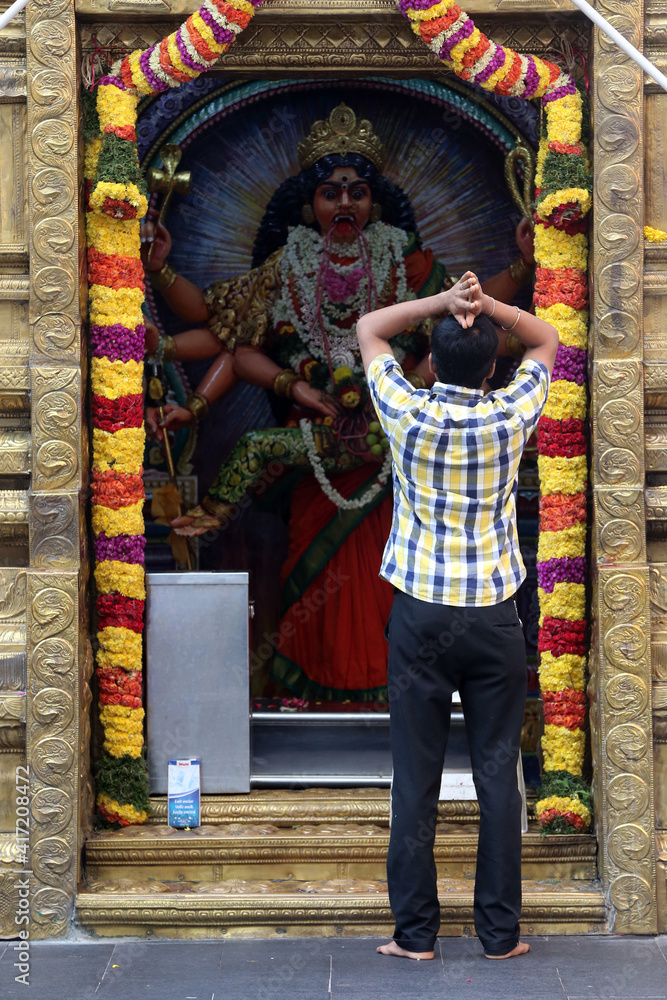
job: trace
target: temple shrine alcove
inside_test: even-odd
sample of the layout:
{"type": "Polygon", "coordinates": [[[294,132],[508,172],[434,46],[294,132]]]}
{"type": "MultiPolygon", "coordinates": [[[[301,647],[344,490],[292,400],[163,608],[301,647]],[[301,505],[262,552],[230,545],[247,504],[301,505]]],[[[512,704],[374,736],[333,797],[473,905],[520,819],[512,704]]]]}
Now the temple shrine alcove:
{"type": "MultiPolygon", "coordinates": [[[[228,82],[217,76],[182,87],[173,100],[153,102],[138,119],[139,152],[146,171],[162,169],[161,151],[169,142],[180,149],[179,176],[190,176],[190,194],[174,196],[162,218],[172,240],[168,265],[206,294],[216,335],[229,348],[251,342],[337,399],[341,432],[352,453],[368,452],[371,473],[381,465],[365,446],[372,417],[360,395],[341,407],[348,382],[355,394],[365,384],[353,330],[360,300],[389,304],[395,295],[426,295],[472,266],[484,281],[519,262],[523,287],[517,300],[529,304],[528,268],[522,268],[515,230],[528,209],[522,191],[532,189],[538,118],[534,108],[512,99],[487,99],[455,81],[362,79],[228,82]],[[342,107],[349,118],[338,123],[360,172],[375,177],[373,213],[366,230],[373,274],[369,288],[356,238],[328,259],[311,225],[303,225],[302,191],[313,185],[304,151],[318,122],[326,128],[342,107]],[[389,233],[402,247],[406,267],[389,279],[380,239],[389,233]],[[322,275],[326,332],[309,318],[322,275]],[[278,262],[275,271],[260,279],[267,257],[278,262]],[[340,387],[334,382],[342,370],[348,380],[340,387]]],[[[253,716],[252,785],[388,784],[390,778],[384,625],[391,600],[391,588],[376,577],[391,514],[390,489],[358,511],[342,511],[324,496],[303,456],[296,466],[279,426],[299,438],[298,420],[313,414],[242,380],[232,385],[215,374],[216,360],[188,360],[188,320],[175,314],[159,288],[148,291],[150,313],[163,334],[176,335],[177,359],[164,360],[172,404],[180,403],[200,382],[213,406],[201,424],[192,419],[178,435],[176,458],[185,495],[204,497],[226,462],[248,487],[234,486],[230,515],[197,539],[191,556],[200,571],[249,571],[252,604],[251,685],[253,716]],[[249,474],[243,434],[267,430],[274,443],[258,476],[249,474]]],[[[539,710],[536,665],[538,614],[536,568],[538,482],[534,442],[524,460],[519,492],[520,528],[529,577],[518,598],[527,640],[531,679],[523,748],[530,786],[540,782],[536,752],[539,710]]],[[[449,748],[448,779],[474,798],[460,707],[449,748]]],[[[163,542],[170,528],[148,523],[147,571],[173,567],[173,556],[163,542]]],[[[314,154],[320,174],[340,160],[341,140],[333,129],[314,154]]],[[[157,486],[166,471],[163,451],[155,439],[146,447],[146,481],[157,486]]],[[[494,385],[506,384],[519,362],[505,356],[494,385]]],[[[428,341],[415,341],[407,349],[415,366],[428,341]]],[[[186,661],[191,651],[178,641],[179,625],[174,622],[176,656],[186,661]]],[[[352,482],[359,495],[368,476],[362,468],[352,482]]],[[[523,249],[530,254],[531,236],[522,230],[523,249]]],[[[517,292],[512,281],[499,294],[517,292]]],[[[174,309],[188,310],[176,297],[174,309]]],[[[149,768],[151,762],[149,689],[149,768]]]]}
{"type": "MultiPolygon", "coordinates": [[[[268,780],[249,795],[208,796],[198,832],[169,830],[164,798],[154,795],[147,823],[93,834],[93,791],[88,760],[91,692],[92,541],[85,520],[88,503],[87,353],[95,351],[79,337],[85,296],[83,238],[84,126],[77,76],[101,48],[117,55],[159,43],[196,4],[159,5],[152,0],[32,0],[25,17],[0,39],[6,87],[0,117],[15,154],[3,164],[0,240],[4,460],[1,524],[3,537],[2,758],[5,787],[14,780],[14,765],[28,763],[34,804],[30,845],[34,937],[63,934],[72,918],[98,933],[190,935],[381,932],[391,924],[382,873],[389,831],[387,773],[374,783],[353,774],[347,788],[306,778],[295,790],[268,780]]],[[[594,783],[594,832],[541,836],[533,816],[523,845],[525,921],[537,933],[610,930],[649,934],[665,922],[664,559],[664,330],[665,248],[641,241],[643,213],[654,226],[667,228],[661,185],[664,96],[642,86],[641,74],[564,0],[470,0],[468,13],[488,36],[525,57],[585,58],[578,75],[589,84],[592,166],[590,385],[591,565],[587,628],[590,650],[586,778],[594,783]]],[[[514,230],[520,218],[505,183],[504,160],[517,143],[537,149],[540,102],[496,99],[453,78],[403,22],[392,1],[267,2],[215,72],[140,104],[136,130],[142,170],[163,168],[160,151],[169,142],[182,150],[178,170],[192,173],[191,195],[175,195],[165,218],[174,241],[169,264],[200,289],[220,280],[235,285],[251,268],[255,236],[276,189],[301,170],[298,145],[342,103],[371,124],[387,150],[380,172],[405,190],[423,245],[454,276],[470,265],[488,279],[517,258],[514,230]]],[[[244,505],[226,530],[199,541],[192,566],[212,572],[250,570],[253,602],[251,694],[256,715],[355,717],[371,729],[387,708],[381,681],[340,684],[276,667],[273,637],[281,632],[281,571],[289,547],[289,500],[303,487],[302,471],[270,481],[257,504],[244,505]]],[[[290,422],[282,400],[270,402],[264,389],[237,385],[212,407],[194,439],[179,431],[174,449],[185,507],[201,502],[239,437],[290,422]]],[[[441,805],[436,841],[445,933],[466,933],[470,925],[476,803],[449,797],[441,805]]],[[[529,577],[521,599],[531,667],[536,663],[536,456],[527,454],[520,484],[520,527],[529,577]]],[[[660,3],[601,0],[595,5],[660,61],[665,18],[660,3]]],[[[530,811],[536,798],[540,706],[535,683],[526,714],[524,760],[530,811]]],[[[212,362],[165,363],[172,398],[182,405],[212,362]]],[[[147,568],[153,572],[173,568],[164,527],[148,522],[147,568]]],[[[149,295],[149,310],[166,336],[182,331],[159,289],[149,295]]],[[[165,470],[154,441],[146,448],[146,493],[158,489],[165,470]]],[[[10,807],[2,815],[3,858],[18,857],[10,807]]],[[[4,877],[3,927],[10,922],[15,892],[4,877]]]]}

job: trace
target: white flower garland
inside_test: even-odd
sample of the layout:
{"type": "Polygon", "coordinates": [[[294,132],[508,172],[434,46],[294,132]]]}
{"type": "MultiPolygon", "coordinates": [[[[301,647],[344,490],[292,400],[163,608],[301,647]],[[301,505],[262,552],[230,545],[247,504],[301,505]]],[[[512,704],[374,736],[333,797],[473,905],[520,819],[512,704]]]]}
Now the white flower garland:
{"type": "MultiPolygon", "coordinates": [[[[317,304],[317,282],[323,254],[323,238],[319,233],[305,226],[291,228],[281,261],[281,294],[273,308],[273,325],[283,322],[291,324],[300,340],[306,345],[313,358],[327,365],[327,353],[319,324],[313,326],[317,304]]],[[[322,300],[321,319],[328,341],[334,368],[346,365],[357,373],[362,371],[356,338],[355,322],[367,312],[368,292],[368,276],[360,280],[356,293],[344,302],[331,302],[326,294],[322,300]],[[355,320],[348,329],[341,329],[340,322],[355,320]]],[[[408,287],[404,255],[409,236],[400,228],[376,222],[365,229],[374,281],[380,294],[395,269],[396,287],[394,301],[401,302],[417,297],[408,287]]],[[[352,259],[348,264],[330,263],[331,269],[343,277],[358,268],[360,259],[358,245],[352,245],[345,251],[352,259]]]]}
{"type": "Polygon", "coordinates": [[[386,484],[391,470],[392,460],[390,450],[386,455],[381,469],[377,477],[377,481],[360,497],[356,499],[346,499],[331,485],[322,466],[322,462],[317,450],[312,428],[312,422],[305,418],[300,421],[300,425],[308,457],[315,476],[323,492],[339,509],[350,510],[358,510],[362,509],[378,496],[386,484]]]}

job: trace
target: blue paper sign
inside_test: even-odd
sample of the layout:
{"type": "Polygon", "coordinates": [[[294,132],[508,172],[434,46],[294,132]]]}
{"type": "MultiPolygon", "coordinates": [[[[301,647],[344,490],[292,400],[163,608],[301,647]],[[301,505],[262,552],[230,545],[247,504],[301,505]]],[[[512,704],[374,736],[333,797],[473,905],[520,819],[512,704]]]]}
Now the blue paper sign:
{"type": "Polygon", "coordinates": [[[182,829],[200,826],[200,759],[196,758],[168,761],[168,822],[169,826],[182,829]]]}

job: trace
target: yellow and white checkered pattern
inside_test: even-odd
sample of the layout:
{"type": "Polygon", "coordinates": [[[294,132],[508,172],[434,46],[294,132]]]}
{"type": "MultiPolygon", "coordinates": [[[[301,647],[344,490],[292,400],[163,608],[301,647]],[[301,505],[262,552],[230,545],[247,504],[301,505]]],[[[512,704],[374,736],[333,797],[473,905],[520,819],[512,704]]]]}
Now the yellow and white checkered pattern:
{"type": "Polygon", "coordinates": [[[482,606],[497,604],[514,594],[526,576],[519,548],[516,520],[516,479],[522,452],[543,410],[549,387],[548,369],[536,360],[523,361],[509,387],[489,393],[436,382],[432,389],[414,389],[393,356],[385,353],[372,360],[367,379],[380,424],[390,442],[393,460],[394,510],[392,530],[385,549],[380,575],[400,590],[421,601],[456,606],[482,606]]]}

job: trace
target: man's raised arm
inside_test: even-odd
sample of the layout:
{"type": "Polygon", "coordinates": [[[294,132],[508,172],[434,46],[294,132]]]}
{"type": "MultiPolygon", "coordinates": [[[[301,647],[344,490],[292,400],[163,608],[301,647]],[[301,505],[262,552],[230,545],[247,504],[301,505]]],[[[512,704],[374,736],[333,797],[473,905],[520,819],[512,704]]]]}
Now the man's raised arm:
{"type": "Polygon", "coordinates": [[[523,360],[535,360],[545,365],[551,377],[559,344],[559,338],[556,329],[549,323],[515,306],[511,306],[497,301],[482,292],[479,298],[482,313],[492,318],[494,322],[506,332],[510,332],[527,348],[523,360]]]}
{"type": "Polygon", "coordinates": [[[439,318],[449,313],[453,313],[463,328],[469,328],[480,311],[483,294],[476,276],[468,271],[452,288],[432,296],[400,303],[366,314],[357,322],[357,335],[365,373],[374,359],[381,354],[393,353],[387,341],[428,318],[439,318]]]}

